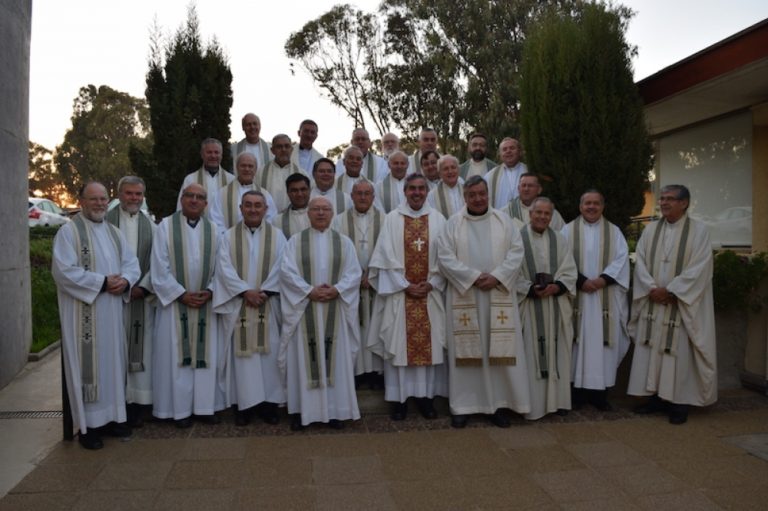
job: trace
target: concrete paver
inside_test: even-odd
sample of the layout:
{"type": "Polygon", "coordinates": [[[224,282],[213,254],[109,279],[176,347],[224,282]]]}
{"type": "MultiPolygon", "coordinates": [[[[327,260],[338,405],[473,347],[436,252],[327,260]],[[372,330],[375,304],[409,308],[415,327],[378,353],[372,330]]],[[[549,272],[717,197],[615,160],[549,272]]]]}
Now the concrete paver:
{"type": "MultiPolygon", "coordinates": [[[[220,426],[198,424],[184,432],[165,422],[149,422],[126,441],[106,437],[104,450],[87,452],[75,442],[61,442],[61,419],[1,419],[0,429],[0,510],[113,509],[334,509],[402,509],[568,509],[764,509],[768,496],[768,462],[759,456],[768,436],[768,398],[749,391],[726,391],[717,406],[692,413],[686,426],[670,426],[663,416],[637,417],[630,412],[631,401],[620,402],[618,411],[606,415],[586,410],[530,423],[516,417],[510,429],[497,429],[478,416],[463,430],[452,430],[445,416],[429,422],[414,415],[401,423],[392,423],[384,412],[370,414],[339,432],[318,424],[298,433],[290,431],[286,419],[274,427],[257,421],[245,428],[234,427],[232,414],[226,413],[220,426]]],[[[0,392],[0,411],[55,409],[57,399],[47,396],[36,403],[23,380],[39,393],[58,393],[58,357],[51,357],[22,373],[19,380],[0,392]]]]}

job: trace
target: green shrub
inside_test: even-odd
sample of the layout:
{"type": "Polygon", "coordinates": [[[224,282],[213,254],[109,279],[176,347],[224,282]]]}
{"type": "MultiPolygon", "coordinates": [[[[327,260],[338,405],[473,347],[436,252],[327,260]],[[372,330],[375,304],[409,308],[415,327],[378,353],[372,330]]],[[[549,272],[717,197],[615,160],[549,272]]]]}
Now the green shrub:
{"type": "Polygon", "coordinates": [[[44,227],[30,228],[30,260],[32,315],[32,329],[33,341],[30,351],[36,353],[60,339],[60,326],[56,288],[51,272],[51,264],[53,236],[58,228],[44,227]]]}
{"type": "Polygon", "coordinates": [[[739,255],[729,249],[714,255],[713,287],[715,307],[721,310],[744,309],[748,308],[756,312],[760,310],[762,306],[768,302],[768,297],[758,294],[758,288],[763,280],[768,276],[768,255],[764,252],[751,256],[739,255]]]}

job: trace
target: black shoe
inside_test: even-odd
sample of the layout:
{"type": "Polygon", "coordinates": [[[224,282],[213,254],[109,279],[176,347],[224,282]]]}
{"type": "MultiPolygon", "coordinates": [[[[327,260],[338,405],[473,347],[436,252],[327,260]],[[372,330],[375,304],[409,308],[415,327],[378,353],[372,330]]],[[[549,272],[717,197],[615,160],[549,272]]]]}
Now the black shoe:
{"type": "Polygon", "coordinates": [[[659,395],[652,395],[645,404],[637,406],[633,410],[634,413],[639,414],[651,414],[655,413],[664,412],[668,410],[668,405],[657,396],[659,395]]]}
{"type": "Polygon", "coordinates": [[[335,419],[331,419],[328,424],[331,429],[339,430],[344,429],[345,425],[341,420],[335,419]]]}
{"type": "Polygon", "coordinates": [[[591,390],[590,392],[589,401],[592,406],[598,410],[604,412],[609,412],[614,411],[614,407],[608,402],[607,397],[607,390],[591,390]]]}
{"type": "Polygon", "coordinates": [[[192,421],[191,417],[184,417],[186,418],[175,420],[174,422],[176,427],[180,429],[187,429],[191,427],[192,425],[192,421]]]}
{"type": "Polygon", "coordinates": [[[369,388],[372,390],[383,390],[385,387],[384,382],[384,378],[383,374],[379,373],[370,373],[369,378],[369,388]]]}
{"type": "Polygon", "coordinates": [[[459,429],[465,428],[468,422],[468,415],[451,415],[451,427],[459,429]]]}
{"type": "Polygon", "coordinates": [[[496,426],[500,428],[509,428],[511,425],[511,420],[505,413],[500,410],[496,410],[494,414],[490,415],[490,421],[496,426]]]}
{"type": "Polygon", "coordinates": [[[293,414],[290,427],[291,431],[301,431],[305,429],[305,427],[302,423],[300,414],[293,414]]]}
{"type": "Polygon", "coordinates": [[[215,413],[211,415],[197,415],[195,416],[197,420],[205,424],[212,425],[216,425],[221,423],[221,419],[215,413]]]}
{"type": "Polygon", "coordinates": [[[404,420],[407,416],[408,410],[407,401],[402,403],[393,403],[392,407],[392,411],[390,416],[393,421],[400,421],[404,420]]]}
{"type": "Polygon", "coordinates": [[[126,422],[121,423],[113,422],[109,423],[105,429],[105,433],[112,437],[121,438],[126,438],[132,436],[132,431],[126,422]]]}
{"type": "Polygon", "coordinates": [[[251,422],[250,415],[250,409],[243,410],[235,409],[235,425],[241,427],[247,426],[251,422]]]}
{"type": "Polygon", "coordinates": [[[87,428],[87,434],[79,433],[78,438],[80,445],[87,449],[92,450],[97,450],[103,448],[103,443],[97,432],[93,429],[87,428]]]}
{"type": "Polygon", "coordinates": [[[257,409],[257,413],[260,418],[266,423],[271,425],[275,425],[279,423],[279,418],[277,404],[268,402],[262,402],[257,409]]]}
{"type": "Polygon", "coordinates": [[[679,425],[683,424],[687,422],[688,414],[688,405],[680,404],[673,404],[675,403],[669,405],[669,423],[675,425],[679,425]]]}
{"type": "Polygon", "coordinates": [[[580,410],[585,403],[585,389],[571,386],[571,398],[572,410],[580,410]]]}
{"type": "Polygon", "coordinates": [[[135,403],[130,403],[126,405],[127,425],[133,429],[137,429],[142,427],[144,423],[142,416],[142,405],[135,403]]]}
{"type": "Polygon", "coordinates": [[[434,407],[434,398],[417,398],[417,406],[422,416],[426,419],[433,419],[437,417],[437,413],[434,407]]]}
{"type": "Polygon", "coordinates": [[[558,409],[556,412],[557,415],[563,417],[567,416],[569,414],[569,410],[567,409],[558,409]]]}

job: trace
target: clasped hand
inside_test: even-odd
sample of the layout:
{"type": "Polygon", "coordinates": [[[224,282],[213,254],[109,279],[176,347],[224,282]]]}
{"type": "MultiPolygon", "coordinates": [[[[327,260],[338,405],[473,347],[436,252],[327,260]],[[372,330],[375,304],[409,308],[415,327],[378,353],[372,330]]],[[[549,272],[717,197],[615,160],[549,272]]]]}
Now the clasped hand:
{"type": "Polygon", "coordinates": [[[321,285],[314,287],[310,292],[308,296],[311,301],[327,302],[336,299],[339,295],[338,290],[334,287],[328,284],[321,284],[321,285]]]}

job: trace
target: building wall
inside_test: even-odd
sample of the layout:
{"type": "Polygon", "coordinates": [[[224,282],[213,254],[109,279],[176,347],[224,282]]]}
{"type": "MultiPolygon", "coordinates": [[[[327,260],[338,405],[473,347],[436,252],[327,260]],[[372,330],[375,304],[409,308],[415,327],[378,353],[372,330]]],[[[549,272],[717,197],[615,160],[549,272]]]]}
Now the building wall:
{"type": "Polygon", "coordinates": [[[29,242],[27,212],[28,180],[29,70],[31,24],[31,0],[3,0],[0,4],[0,107],[0,153],[2,160],[0,167],[0,216],[3,220],[0,229],[3,241],[0,245],[0,342],[0,388],[6,385],[25,364],[31,342],[31,320],[29,242]]]}
{"type": "Polygon", "coordinates": [[[658,189],[669,184],[684,184],[690,189],[692,199],[689,211],[692,217],[704,220],[710,227],[710,234],[714,247],[748,248],[752,245],[753,217],[752,206],[760,201],[753,200],[753,133],[753,115],[750,110],[683,129],[658,139],[658,158],[657,173],[658,189]]]}

